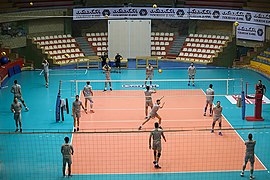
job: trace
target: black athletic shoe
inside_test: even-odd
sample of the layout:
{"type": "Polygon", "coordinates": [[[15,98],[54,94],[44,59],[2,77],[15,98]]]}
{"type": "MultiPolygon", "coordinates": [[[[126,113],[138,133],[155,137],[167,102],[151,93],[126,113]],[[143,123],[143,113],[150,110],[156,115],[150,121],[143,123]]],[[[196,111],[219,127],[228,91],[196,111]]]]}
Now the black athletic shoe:
{"type": "Polygon", "coordinates": [[[104,92],[108,90],[104,89],[103,92],[104,90],[104,92]]]}
{"type": "Polygon", "coordinates": [[[112,88],[110,88],[110,91],[112,91],[112,88]]]}
{"type": "Polygon", "coordinates": [[[142,129],[142,126],[141,126],[137,129],[140,130],[142,129]]]}
{"type": "Polygon", "coordinates": [[[20,129],[16,129],[15,132],[18,132],[19,130],[20,129]]]}
{"type": "Polygon", "coordinates": [[[190,83],[188,83],[188,86],[190,86],[190,83]]]}
{"type": "Polygon", "coordinates": [[[77,131],[79,131],[79,127],[77,127],[77,131]]]}
{"type": "Polygon", "coordinates": [[[76,132],[76,128],[74,128],[74,132],[76,132]]]}
{"type": "Polygon", "coordinates": [[[153,161],[153,163],[155,166],[157,162],[155,161],[153,161]]]}
{"type": "Polygon", "coordinates": [[[161,168],[157,163],[154,167],[157,169],[160,169],[161,168]]]}
{"type": "Polygon", "coordinates": [[[20,129],[20,132],[22,132],[22,129],[20,129]]]}

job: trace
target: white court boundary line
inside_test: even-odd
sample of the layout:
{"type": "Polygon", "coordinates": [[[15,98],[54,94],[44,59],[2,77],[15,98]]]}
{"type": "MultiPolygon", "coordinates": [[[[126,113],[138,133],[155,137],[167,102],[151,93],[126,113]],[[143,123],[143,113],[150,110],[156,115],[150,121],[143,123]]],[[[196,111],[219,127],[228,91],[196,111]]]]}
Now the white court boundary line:
{"type": "MultiPolygon", "coordinates": [[[[87,121],[81,120],[80,123],[85,123],[83,122],[89,123],[93,122],[94,123],[98,122],[99,123],[115,123],[124,122],[122,123],[129,122],[141,122],[145,119],[140,119],[136,120],[113,120],[109,121],[107,120],[103,121],[103,120],[94,121],[90,121],[86,120],[87,121]]],[[[208,119],[213,120],[210,118],[207,118],[203,119],[180,119],[182,120],[178,119],[175,119],[167,120],[168,119],[164,120],[163,118],[163,122],[190,122],[195,121],[193,122],[203,121],[210,120],[208,119]]]]}

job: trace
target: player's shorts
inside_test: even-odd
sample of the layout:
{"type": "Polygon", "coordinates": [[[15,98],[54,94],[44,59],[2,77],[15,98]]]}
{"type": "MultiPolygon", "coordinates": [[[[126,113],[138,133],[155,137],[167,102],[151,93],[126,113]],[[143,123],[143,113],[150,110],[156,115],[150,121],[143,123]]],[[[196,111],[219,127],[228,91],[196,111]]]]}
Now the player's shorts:
{"type": "Polygon", "coordinates": [[[81,117],[81,113],[79,112],[75,112],[75,117],[80,118],[81,117]]]}
{"type": "Polygon", "coordinates": [[[72,164],[72,160],[71,157],[63,157],[63,165],[65,166],[67,162],[70,166],[72,164]]]}
{"type": "Polygon", "coordinates": [[[24,100],[21,95],[16,95],[15,93],[14,98],[16,98],[22,102],[24,101],[24,100]]]}
{"type": "Polygon", "coordinates": [[[91,96],[87,96],[86,95],[85,100],[89,100],[91,104],[92,103],[93,103],[92,97],[91,96]]]}
{"type": "Polygon", "coordinates": [[[221,116],[219,117],[214,116],[213,118],[213,122],[216,122],[217,121],[221,123],[222,121],[222,117],[221,116]]]}
{"type": "Polygon", "coordinates": [[[150,79],[151,81],[153,79],[153,75],[146,75],[146,79],[150,79]]]}
{"type": "Polygon", "coordinates": [[[161,141],[153,141],[152,148],[154,150],[156,150],[160,152],[162,149],[161,145],[161,141]]]}
{"type": "Polygon", "coordinates": [[[149,116],[152,118],[154,118],[160,115],[157,114],[159,113],[152,113],[150,112],[149,116]]]}
{"type": "Polygon", "coordinates": [[[48,77],[49,75],[49,73],[48,72],[44,72],[44,77],[48,77]]]}
{"type": "Polygon", "coordinates": [[[213,100],[206,100],[206,104],[212,105],[213,104],[213,100]]]}
{"type": "Polygon", "coordinates": [[[252,165],[255,161],[254,154],[246,154],[245,158],[245,162],[246,164],[249,160],[252,165]]]}
{"type": "Polygon", "coordinates": [[[189,75],[189,79],[194,79],[195,77],[195,75],[189,75]]]}
{"type": "Polygon", "coordinates": [[[153,102],[151,101],[146,101],[145,103],[145,107],[149,107],[147,106],[153,107],[153,102]]]}
{"type": "Polygon", "coordinates": [[[17,122],[21,122],[21,113],[14,113],[14,120],[17,122]]]}

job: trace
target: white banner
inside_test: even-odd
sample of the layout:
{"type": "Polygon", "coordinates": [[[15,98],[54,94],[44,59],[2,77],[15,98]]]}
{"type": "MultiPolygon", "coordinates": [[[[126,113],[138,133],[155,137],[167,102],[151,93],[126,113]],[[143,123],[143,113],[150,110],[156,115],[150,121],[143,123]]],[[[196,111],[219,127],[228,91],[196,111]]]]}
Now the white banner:
{"type": "Polygon", "coordinates": [[[188,8],[138,8],[124,7],[122,8],[87,8],[73,9],[73,20],[80,20],[101,19],[122,19],[126,18],[131,19],[184,19],[188,19],[188,8]]]}
{"type": "Polygon", "coordinates": [[[124,7],[120,8],[83,8],[73,9],[73,20],[80,20],[103,19],[107,18],[112,19],[126,19],[124,18],[133,19],[198,19],[207,20],[228,21],[235,22],[235,21],[247,23],[260,24],[270,26],[270,13],[255,12],[249,11],[220,9],[198,8],[155,8],[133,7],[124,7]]]}
{"type": "Polygon", "coordinates": [[[265,26],[263,25],[259,25],[243,23],[239,23],[236,30],[237,38],[239,39],[243,39],[259,41],[264,41],[265,37],[265,26]]]}

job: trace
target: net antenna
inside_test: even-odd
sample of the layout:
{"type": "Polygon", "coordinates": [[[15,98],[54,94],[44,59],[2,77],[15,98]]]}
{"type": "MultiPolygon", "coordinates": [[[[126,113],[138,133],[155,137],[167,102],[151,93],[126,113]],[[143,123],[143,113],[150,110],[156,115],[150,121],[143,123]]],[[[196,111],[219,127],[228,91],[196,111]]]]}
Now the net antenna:
{"type": "Polygon", "coordinates": [[[62,80],[60,80],[59,83],[59,87],[57,96],[56,101],[56,112],[55,110],[56,114],[56,122],[59,122],[60,120],[60,112],[61,98],[61,92],[62,84],[62,80]]]}

